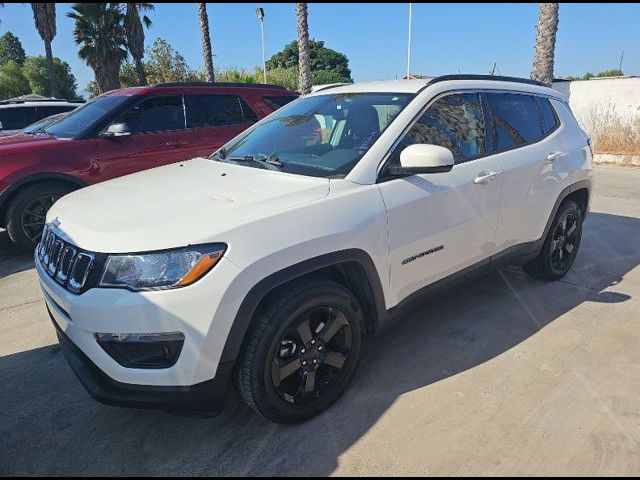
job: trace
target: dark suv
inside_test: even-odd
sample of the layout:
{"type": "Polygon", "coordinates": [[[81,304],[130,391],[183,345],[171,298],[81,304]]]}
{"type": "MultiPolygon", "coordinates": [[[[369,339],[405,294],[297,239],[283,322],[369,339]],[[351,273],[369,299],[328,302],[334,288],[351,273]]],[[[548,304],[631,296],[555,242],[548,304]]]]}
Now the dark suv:
{"type": "Polygon", "coordinates": [[[78,188],[153,167],[208,155],[255,122],[297,97],[297,93],[272,85],[217,83],[168,83],[145,87],[135,87],[111,91],[95,98],[57,122],[39,131],[0,138],[0,226],[6,228],[12,241],[21,247],[32,248],[39,242],[47,211],[58,198],[78,188]]]}

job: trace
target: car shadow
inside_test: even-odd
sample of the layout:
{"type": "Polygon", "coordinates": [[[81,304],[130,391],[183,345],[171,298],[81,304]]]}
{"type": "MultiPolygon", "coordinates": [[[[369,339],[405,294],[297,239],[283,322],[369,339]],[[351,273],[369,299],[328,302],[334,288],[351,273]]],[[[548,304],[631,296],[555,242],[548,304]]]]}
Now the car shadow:
{"type": "Polygon", "coordinates": [[[407,314],[384,333],[370,339],[351,389],[331,408],[313,420],[294,426],[276,425],[263,420],[243,404],[234,390],[229,396],[224,414],[212,419],[198,419],[156,411],[131,410],[104,406],[92,401],[69,370],[57,344],[0,358],[0,404],[4,419],[0,428],[0,475],[29,474],[72,475],[329,475],[337,468],[340,456],[361,439],[403,394],[433,387],[439,382],[483,364],[533,336],[554,320],[585,302],[620,303],[631,298],[624,291],[623,277],[640,263],[640,250],[635,242],[640,236],[640,219],[592,212],[585,223],[582,248],[572,271],[560,282],[544,282],[530,278],[519,267],[508,267],[461,286],[407,314]]]}
{"type": "Polygon", "coordinates": [[[0,279],[15,273],[32,268],[34,265],[32,253],[20,249],[13,245],[6,230],[0,229],[0,279]]]}

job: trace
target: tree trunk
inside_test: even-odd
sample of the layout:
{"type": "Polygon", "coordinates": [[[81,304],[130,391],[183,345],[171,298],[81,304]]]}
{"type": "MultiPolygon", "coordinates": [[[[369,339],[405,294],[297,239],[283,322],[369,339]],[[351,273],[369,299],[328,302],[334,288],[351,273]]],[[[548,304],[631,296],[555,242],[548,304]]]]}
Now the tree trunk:
{"type": "Polygon", "coordinates": [[[146,74],[144,69],[144,65],[141,58],[134,58],[135,63],[135,67],[139,83],[142,86],[146,86],[147,84],[146,74]]]}
{"type": "Polygon", "coordinates": [[[202,38],[202,44],[205,68],[207,81],[214,82],[215,78],[212,56],[212,48],[209,31],[208,15],[206,9],[206,3],[198,3],[198,10],[201,34],[202,38]]]}
{"type": "Polygon", "coordinates": [[[51,46],[51,42],[45,39],[45,50],[47,67],[49,79],[51,94],[52,97],[58,98],[59,94],[57,89],[57,85],[54,68],[52,52],[51,46]]]}
{"type": "Polygon", "coordinates": [[[558,13],[559,7],[559,3],[541,3],[539,9],[539,15],[538,19],[535,52],[531,76],[532,79],[537,80],[551,87],[553,82],[554,60],[556,37],[558,27],[559,17],[558,13]]]}
{"type": "Polygon", "coordinates": [[[312,83],[311,79],[310,60],[309,38],[308,21],[308,9],[306,3],[296,3],[297,23],[298,45],[299,54],[298,58],[299,76],[299,89],[301,94],[304,95],[311,92],[312,83]]]}
{"type": "Polygon", "coordinates": [[[95,71],[96,81],[101,94],[112,90],[122,88],[119,79],[120,62],[106,62],[102,65],[96,66],[95,71]]]}

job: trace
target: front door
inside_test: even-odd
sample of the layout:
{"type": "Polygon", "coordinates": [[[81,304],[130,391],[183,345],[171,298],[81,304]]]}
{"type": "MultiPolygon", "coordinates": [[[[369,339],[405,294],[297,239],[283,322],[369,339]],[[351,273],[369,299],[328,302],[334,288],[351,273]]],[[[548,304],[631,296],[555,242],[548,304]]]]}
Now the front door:
{"type": "Polygon", "coordinates": [[[96,141],[101,179],[108,179],[159,166],[190,159],[188,133],[187,135],[182,95],[159,95],[146,98],[130,108],[111,123],[114,124],[125,124],[131,135],[115,137],[101,137],[96,141]]]}
{"type": "Polygon", "coordinates": [[[472,266],[488,265],[494,248],[496,231],[499,218],[502,168],[499,160],[486,156],[484,120],[480,97],[478,93],[451,93],[438,98],[405,135],[390,157],[389,163],[399,163],[400,151],[412,144],[433,144],[445,147],[452,151],[456,163],[451,171],[442,173],[424,174],[389,179],[378,183],[387,209],[390,251],[390,287],[392,307],[419,289],[447,276],[472,266]]]}

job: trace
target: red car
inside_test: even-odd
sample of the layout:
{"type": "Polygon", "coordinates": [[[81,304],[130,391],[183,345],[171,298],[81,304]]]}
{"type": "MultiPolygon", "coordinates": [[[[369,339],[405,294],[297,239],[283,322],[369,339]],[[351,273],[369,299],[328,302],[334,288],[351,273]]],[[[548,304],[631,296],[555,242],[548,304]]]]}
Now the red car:
{"type": "Polygon", "coordinates": [[[217,83],[168,83],[153,86],[128,88],[112,91],[95,98],[57,122],[43,129],[0,139],[0,226],[6,228],[12,241],[22,247],[33,248],[39,240],[47,211],[57,199],[75,189],[153,167],[208,155],[255,122],[297,97],[297,93],[272,85],[217,83]]]}

